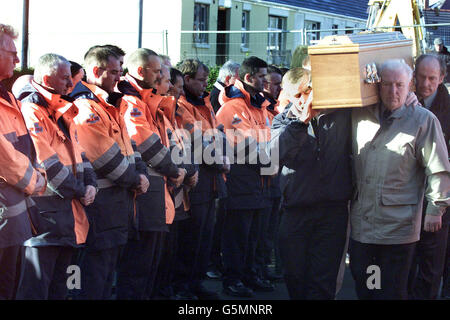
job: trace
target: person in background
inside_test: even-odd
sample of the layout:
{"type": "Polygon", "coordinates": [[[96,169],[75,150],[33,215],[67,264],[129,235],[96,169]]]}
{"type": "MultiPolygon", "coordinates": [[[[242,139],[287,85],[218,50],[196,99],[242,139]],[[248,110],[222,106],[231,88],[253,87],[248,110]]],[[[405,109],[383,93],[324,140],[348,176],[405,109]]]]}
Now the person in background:
{"type": "Polygon", "coordinates": [[[175,214],[174,204],[169,191],[169,183],[179,186],[184,180],[186,172],[175,164],[172,159],[168,144],[168,135],[165,124],[162,108],[165,104],[174,105],[174,98],[156,95],[156,87],[161,78],[161,64],[160,59],[154,51],[146,48],[141,48],[132,52],[127,58],[127,64],[128,72],[117,85],[117,89],[124,95],[122,99],[126,104],[124,115],[127,130],[135,144],[137,149],[146,165],[146,169],[150,182],[150,191],[137,197],[137,204],[139,209],[138,238],[130,239],[124,249],[118,269],[117,294],[118,299],[137,299],[141,300],[152,295],[163,245],[163,240],[168,231],[168,227],[173,221],[175,214]]]}
{"type": "Polygon", "coordinates": [[[21,91],[26,85],[31,83],[33,79],[33,75],[29,74],[25,74],[17,78],[12,87],[11,91],[16,99],[20,100],[21,99],[20,94],[21,91]]]}
{"type": "Polygon", "coordinates": [[[450,53],[447,48],[444,44],[442,38],[436,38],[434,41],[434,52],[442,58],[446,67],[446,77],[444,77],[444,83],[450,83],[450,53]]]}
{"type": "MultiPolygon", "coordinates": [[[[168,225],[169,231],[163,241],[163,248],[156,278],[154,293],[151,299],[182,299],[183,297],[175,293],[173,286],[173,280],[179,244],[177,243],[184,240],[179,238],[178,228],[179,222],[188,219],[190,206],[189,199],[189,190],[196,185],[198,181],[198,165],[193,164],[191,160],[190,163],[183,163],[178,166],[185,168],[187,172],[187,177],[184,182],[180,187],[170,186],[171,193],[175,208],[175,216],[172,224],[168,225]],[[195,172],[193,176],[191,172],[195,172]]],[[[170,122],[168,133],[168,137],[170,142],[169,146],[171,154],[188,155],[187,159],[192,160],[190,144],[186,143],[189,137],[184,136],[185,131],[179,129],[176,119],[177,102],[181,94],[184,94],[183,86],[184,82],[182,73],[178,69],[170,68],[170,78],[171,85],[166,94],[175,98],[175,108],[171,109],[167,104],[163,110],[166,117],[170,122]]],[[[163,70],[166,67],[162,66],[163,70]]]]}
{"type": "Polygon", "coordinates": [[[80,81],[85,80],[85,72],[82,66],[76,62],[72,61],[69,61],[71,65],[70,67],[72,83],[73,85],[71,89],[69,90],[68,94],[70,94],[70,93],[73,89],[80,81]]]}
{"type": "MultiPolygon", "coordinates": [[[[420,235],[420,239],[417,243],[409,278],[409,299],[425,300],[438,298],[439,289],[444,268],[449,229],[449,209],[442,215],[442,228],[434,232],[424,231],[424,219],[428,202],[426,198],[424,200],[422,216],[422,223],[420,235]]],[[[437,55],[431,54],[420,55],[416,60],[414,73],[416,93],[423,107],[431,111],[438,119],[441,125],[445,141],[450,155],[450,97],[447,89],[443,83],[446,73],[446,66],[442,58],[437,55]]]]}
{"type": "Polygon", "coordinates": [[[238,157],[237,164],[234,160],[230,172],[227,176],[226,183],[227,188],[226,211],[223,224],[222,243],[222,248],[224,268],[223,287],[225,293],[232,296],[247,297],[253,296],[253,291],[274,291],[273,285],[259,277],[255,265],[255,254],[257,243],[261,230],[261,220],[265,210],[271,210],[268,176],[262,173],[263,161],[267,155],[265,151],[269,136],[270,122],[266,107],[270,104],[262,94],[267,73],[267,62],[253,56],[244,60],[239,69],[239,77],[234,84],[225,88],[221,93],[221,98],[224,103],[217,113],[217,121],[223,126],[227,133],[228,142],[232,145],[234,154],[238,157]]]}
{"type": "MultiPolygon", "coordinates": [[[[216,205],[214,233],[210,261],[206,275],[211,279],[219,279],[222,277],[223,269],[223,265],[221,251],[221,240],[224,216],[226,211],[226,199],[216,199],[216,205]]],[[[219,102],[219,97],[221,92],[226,86],[233,85],[235,81],[239,77],[238,73],[240,64],[229,60],[220,68],[218,76],[210,93],[210,102],[216,114],[224,101],[219,102]]]]}
{"type": "Polygon", "coordinates": [[[218,76],[215,83],[214,82],[213,88],[210,93],[210,101],[215,113],[217,113],[222,104],[219,100],[219,95],[223,88],[230,85],[234,84],[235,80],[240,76],[238,75],[240,64],[230,60],[229,60],[220,68],[218,76]]]}
{"type": "Polygon", "coordinates": [[[208,67],[198,60],[192,59],[186,59],[181,64],[179,68],[184,77],[184,96],[180,96],[176,113],[177,122],[179,127],[185,129],[190,135],[191,148],[197,147],[203,154],[207,147],[215,156],[212,162],[205,161],[205,157],[194,159],[194,163],[199,165],[198,182],[196,186],[190,190],[189,195],[190,208],[189,213],[190,218],[179,222],[179,248],[177,258],[177,269],[174,275],[174,285],[178,295],[190,299],[197,299],[210,300],[219,298],[217,293],[206,288],[203,283],[209,261],[214,229],[215,198],[224,196],[225,188],[222,174],[228,170],[228,165],[220,151],[218,143],[211,135],[211,133],[219,133],[217,121],[206,90],[209,73],[208,67]]]}
{"type": "Polygon", "coordinates": [[[156,92],[157,94],[162,95],[167,95],[168,93],[171,89],[173,85],[171,81],[170,70],[170,68],[165,65],[161,64],[161,76],[155,86],[156,92]]]}

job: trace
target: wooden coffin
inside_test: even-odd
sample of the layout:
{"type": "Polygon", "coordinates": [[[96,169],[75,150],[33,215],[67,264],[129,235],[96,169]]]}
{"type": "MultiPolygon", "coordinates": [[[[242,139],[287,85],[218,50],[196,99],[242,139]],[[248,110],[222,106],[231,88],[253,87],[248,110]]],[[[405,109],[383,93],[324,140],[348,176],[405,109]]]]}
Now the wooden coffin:
{"type": "Polygon", "coordinates": [[[307,47],[311,60],[312,87],[314,92],[313,109],[331,108],[362,107],[374,104],[379,101],[377,83],[380,79],[374,66],[378,67],[387,59],[404,59],[411,67],[413,63],[412,50],[412,41],[405,38],[400,32],[391,32],[387,33],[368,33],[327,36],[316,45],[307,47]]]}

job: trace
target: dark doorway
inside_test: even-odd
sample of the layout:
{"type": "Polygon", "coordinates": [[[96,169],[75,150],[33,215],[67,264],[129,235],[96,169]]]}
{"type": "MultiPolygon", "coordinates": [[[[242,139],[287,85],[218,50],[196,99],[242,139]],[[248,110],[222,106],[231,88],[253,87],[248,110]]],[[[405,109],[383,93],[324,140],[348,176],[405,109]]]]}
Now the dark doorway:
{"type": "MultiPolygon", "coordinates": [[[[228,59],[227,47],[228,38],[229,40],[229,35],[224,33],[217,33],[216,60],[216,64],[221,65],[225,63],[228,59]]],[[[218,14],[218,19],[217,30],[222,31],[229,30],[229,9],[221,7],[219,7],[218,14]]]]}

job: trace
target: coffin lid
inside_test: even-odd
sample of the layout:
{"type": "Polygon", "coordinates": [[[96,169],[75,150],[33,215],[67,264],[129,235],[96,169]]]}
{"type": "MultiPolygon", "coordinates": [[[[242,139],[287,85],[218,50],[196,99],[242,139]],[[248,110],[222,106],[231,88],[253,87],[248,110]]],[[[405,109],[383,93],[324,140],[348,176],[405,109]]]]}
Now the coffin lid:
{"type": "Polygon", "coordinates": [[[326,36],[315,45],[308,47],[308,54],[312,55],[317,54],[327,54],[341,52],[358,52],[372,50],[377,47],[412,46],[412,40],[407,39],[401,32],[380,32],[378,33],[364,33],[340,35],[336,35],[326,36]]]}

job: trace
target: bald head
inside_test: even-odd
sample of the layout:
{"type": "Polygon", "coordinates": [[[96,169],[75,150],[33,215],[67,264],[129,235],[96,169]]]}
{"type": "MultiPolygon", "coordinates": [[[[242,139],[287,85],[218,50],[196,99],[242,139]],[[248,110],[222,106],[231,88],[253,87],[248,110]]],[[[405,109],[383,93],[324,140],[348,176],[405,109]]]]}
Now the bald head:
{"type": "Polygon", "coordinates": [[[425,99],[432,95],[437,91],[438,87],[443,81],[445,77],[446,73],[446,66],[443,60],[435,55],[428,54],[422,55],[416,60],[416,65],[414,74],[416,83],[416,92],[418,96],[425,99]]]}

